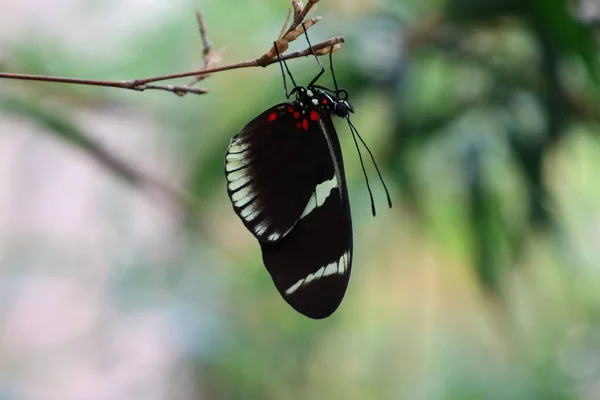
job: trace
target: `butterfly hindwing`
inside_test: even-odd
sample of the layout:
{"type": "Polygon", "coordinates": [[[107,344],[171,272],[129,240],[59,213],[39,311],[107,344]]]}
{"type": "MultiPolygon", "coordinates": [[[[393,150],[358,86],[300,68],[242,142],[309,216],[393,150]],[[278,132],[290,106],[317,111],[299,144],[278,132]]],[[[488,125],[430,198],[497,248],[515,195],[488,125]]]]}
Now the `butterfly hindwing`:
{"type": "Polygon", "coordinates": [[[264,263],[271,275],[277,288],[284,299],[297,311],[311,318],[325,318],[335,311],[344,297],[350,274],[352,259],[352,238],[351,217],[341,151],[339,141],[329,113],[322,112],[318,121],[311,121],[311,127],[319,133],[318,139],[314,144],[312,157],[317,165],[317,183],[310,189],[310,197],[300,219],[286,237],[275,243],[260,242],[264,263]]]}
{"type": "Polygon", "coordinates": [[[308,117],[302,113],[302,109],[297,102],[279,104],[265,111],[253,120],[237,135],[233,138],[227,150],[225,161],[225,169],[228,185],[228,192],[235,211],[249,230],[261,243],[276,242],[286,236],[300,218],[312,194],[318,173],[317,161],[313,156],[316,138],[314,132],[308,129],[308,117]]]}

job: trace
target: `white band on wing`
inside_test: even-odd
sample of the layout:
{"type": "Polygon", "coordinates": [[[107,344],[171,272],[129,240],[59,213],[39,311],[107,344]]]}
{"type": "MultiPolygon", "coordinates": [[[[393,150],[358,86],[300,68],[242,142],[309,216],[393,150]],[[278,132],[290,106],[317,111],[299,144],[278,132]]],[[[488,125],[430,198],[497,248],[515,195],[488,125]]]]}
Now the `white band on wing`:
{"type": "Polygon", "coordinates": [[[304,210],[300,218],[302,218],[306,216],[316,208],[322,206],[334,188],[338,188],[338,182],[335,174],[331,179],[323,182],[317,185],[304,210]]]}

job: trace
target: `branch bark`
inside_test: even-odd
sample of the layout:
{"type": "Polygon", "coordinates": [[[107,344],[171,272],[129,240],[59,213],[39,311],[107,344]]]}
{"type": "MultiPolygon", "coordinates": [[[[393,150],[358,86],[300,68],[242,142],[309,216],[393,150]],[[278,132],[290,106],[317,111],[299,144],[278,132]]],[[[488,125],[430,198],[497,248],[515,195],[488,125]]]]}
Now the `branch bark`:
{"type": "MultiPolygon", "coordinates": [[[[265,67],[277,62],[276,58],[265,61],[260,57],[258,58],[228,65],[188,72],[147,78],[122,81],[109,81],[50,76],[35,75],[5,72],[0,72],[0,79],[10,79],[62,83],[119,88],[139,91],[152,90],[162,90],[171,92],[181,96],[186,93],[201,94],[209,93],[206,89],[172,85],[154,85],[151,83],[167,80],[186,77],[210,74],[235,69],[257,67],[265,67]]],[[[331,48],[335,45],[345,42],[343,37],[335,37],[312,46],[312,48],[315,51],[331,48]]],[[[313,55],[310,47],[303,50],[287,54],[281,56],[281,60],[288,60],[313,55]]]]}

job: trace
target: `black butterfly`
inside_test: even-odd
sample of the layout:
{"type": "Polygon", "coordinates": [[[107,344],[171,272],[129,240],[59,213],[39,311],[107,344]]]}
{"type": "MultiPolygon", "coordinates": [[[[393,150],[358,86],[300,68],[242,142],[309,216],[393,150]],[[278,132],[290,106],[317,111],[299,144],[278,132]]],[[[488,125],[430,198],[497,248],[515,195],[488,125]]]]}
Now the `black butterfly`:
{"type": "MultiPolygon", "coordinates": [[[[262,113],[244,127],[242,131],[232,138],[225,157],[225,172],[228,184],[228,191],[234,210],[248,229],[258,240],[261,247],[264,263],[281,295],[294,309],[308,317],[318,319],[328,317],[336,310],[344,297],[350,274],[353,256],[351,215],[340,143],[332,121],[332,114],[347,119],[357,148],[355,133],[363,142],[348,117],[354,111],[347,100],[348,92],[339,89],[331,68],[335,89],[330,89],[314,84],[325,70],[315,54],[322,71],[305,87],[296,85],[285,63],[279,60],[285,67],[295,88],[288,94],[285,73],[281,67],[287,99],[295,94],[295,101],[278,104],[262,113]]],[[[370,188],[373,215],[375,211],[370,188]]],[[[391,208],[391,201],[388,192],[388,201],[391,208]]]]}

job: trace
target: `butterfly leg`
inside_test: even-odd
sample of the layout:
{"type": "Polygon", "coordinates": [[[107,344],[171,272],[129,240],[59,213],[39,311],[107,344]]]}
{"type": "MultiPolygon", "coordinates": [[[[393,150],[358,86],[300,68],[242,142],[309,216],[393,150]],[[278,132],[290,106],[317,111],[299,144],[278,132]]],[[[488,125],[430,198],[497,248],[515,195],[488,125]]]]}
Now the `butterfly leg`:
{"type": "Polygon", "coordinates": [[[307,31],[303,21],[302,25],[304,30],[304,34],[306,38],[307,42],[312,53],[320,68],[320,72],[314,77],[308,85],[308,87],[313,86],[316,82],[323,74],[325,70],[324,67],[316,54],[308,37],[307,31]]]}
{"type": "Polygon", "coordinates": [[[297,88],[297,86],[285,60],[282,60],[279,53],[276,42],[273,43],[273,44],[281,70],[286,98],[290,98],[295,92],[297,88]],[[284,67],[291,80],[294,87],[292,91],[288,92],[287,84],[286,75],[284,71],[284,67]]]}
{"type": "Polygon", "coordinates": [[[332,60],[333,50],[334,46],[332,46],[330,51],[329,53],[330,69],[332,76],[336,93],[339,93],[339,86],[338,86],[334,71],[333,66],[333,58],[332,60]]]}

